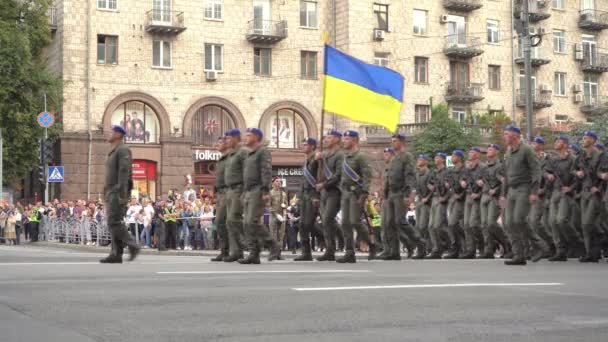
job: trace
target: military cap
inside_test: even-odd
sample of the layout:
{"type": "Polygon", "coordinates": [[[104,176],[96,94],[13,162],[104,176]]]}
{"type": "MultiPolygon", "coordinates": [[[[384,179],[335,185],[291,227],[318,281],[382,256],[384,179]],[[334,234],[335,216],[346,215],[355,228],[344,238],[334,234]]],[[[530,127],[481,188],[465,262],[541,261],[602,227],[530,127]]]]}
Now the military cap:
{"type": "Polygon", "coordinates": [[[249,133],[251,133],[258,136],[261,140],[263,138],[263,134],[264,135],[262,130],[258,128],[252,127],[254,128],[248,128],[247,131],[249,133]]]}
{"type": "Polygon", "coordinates": [[[304,138],[303,142],[309,145],[317,146],[317,139],[316,139],[312,137],[309,137],[305,139],[304,138]]]}
{"type": "Polygon", "coordinates": [[[569,147],[569,149],[573,150],[577,153],[580,153],[581,149],[580,148],[577,144],[570,144],[569,147]]]}
{"type": "Polygon", "coordinates": [[[399,133],[397,133],[393,135],[392,138],[395,138],[401,141],[404,141],[406,139],[406,135],[399,133]]]}
{"type": "Polygon", "coordinates": [[[598,138],[598,134],[593,131],[585,131],[583,135],[589,137],[593,138],[595,140],[599,139],[598,138]]]}
{"type": "Polygon", "coordinates": [[[569,144],[569,137],[564,135],[560,135],[562,136],[558,136],[555,140],[555,141],[560,140],[566,143],[567,144],[569,144]]]}
{"type": "Polygon", "coordinates": [[[359,133],[356,131],[352,130],[348,130],[344,132],[343,136],[346,137],[359,137],[359,133]]]}
{"type": "Polygon", "coordinates": [[[600,150],[604,150],[605,149],[605,145],[600,143],[596,143],[598,144],[595,144],[595,147],[600,150]]]}
{"type": "Polygon", "coordinates": [[[445,160],[446,158],[447,160],[447,154],[440,152],[438,153],[436,153],[435,157],[439,157],[445,160]]]}
{"type": "Polygon", "coordinates": [[[472,147],[471,147],[469,151],[473,151],[478,153],[482,153],[481,148],[476,146],[472,147]]]}
{"type": "Polygon", "coordinates": [[[490,144],[489,143],[488,148],[492,148],[498,151],[502,150],[501,149],[500,145],[496,144],[490,144]]]}
{"type": "Polygon", "coordinates": [[[513,132],[514,133],[521,134],[521,129],[514,125],[509,125],[505,127],[505,131],[513,132]]]}
{"type": "Polygon", "coordinates": [[[338,131],[334,129],[333,129],[329,131],[328,134],[329,135],[342,138],[342,134],[338,131]]]}
{"type": "Polygon", "coordinates": [[[225,132],[225,136],[239,136],[241,135],[241,131],[237,128],[233,128],[235,129],[231,129],[225,132]]]}
{"type": "Polygon", "coordinates": [[[457,149],[452,152],[452,155],[455,155],[461,157],[459,158],[464,158],[465,154],[463,150],[461,150],[457,149]]]}
{"type": "Polygon", "coordinates": [[[118,125],[113,125],[111,129],[113,130],[111,131],[118,133],[122,135],[126,135],[126,131],[125,130],[122,126],[118,125]]]}
{"type": "Polygon", "coordinates": [[[395,154],[395,152],[394,148],[390,147],[388,147],[384,149],[384,153],[388,153],[395,154]]]}
{"type": "Polygon", "coordinates": [[[429,155],[427,154],[420,154],[418,157],[418,159],[430,160],[431,159],[429,155]]]}
{"type": "Polygon", "coordinates": [[[545,142],[544,138],[543,138],[539,136],[533,138],[532,142],[543,145],[545,144],[545,142]]]}

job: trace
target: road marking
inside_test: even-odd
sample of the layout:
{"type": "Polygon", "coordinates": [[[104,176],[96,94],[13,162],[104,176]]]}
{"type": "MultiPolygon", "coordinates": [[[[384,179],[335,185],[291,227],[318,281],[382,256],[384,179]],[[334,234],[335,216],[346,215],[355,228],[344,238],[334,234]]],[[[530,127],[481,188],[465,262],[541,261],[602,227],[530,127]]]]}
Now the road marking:
{"type": "Polygon", "coordinates": [[[398,285],[372,286],[361,286],[339,287],[326,287],[304,288],[292,288],[292,290],[299,291],[327,291],[350,290],[391,289],[435,288],[444,288],[467,287],[505,287],[528,286],[560,286],[564,283],[463,283],[461,284],[420,284],[398,285]]]}
{"type": "Polygon", "coordinates": [[[32,263],[24,262],[16,262],[14,263],[0,263],[0,266],[21,266],[42,265],[88,265],[99,264],[99,262],[30,262],[32,263]]]}
{"type": "Polygon", "coordinates": [[[372,271],[366,270],[266,270],[264,271],[178,271],[156,272],[156,274],[271,274],[294,273],[367,273],[372,271]]]}

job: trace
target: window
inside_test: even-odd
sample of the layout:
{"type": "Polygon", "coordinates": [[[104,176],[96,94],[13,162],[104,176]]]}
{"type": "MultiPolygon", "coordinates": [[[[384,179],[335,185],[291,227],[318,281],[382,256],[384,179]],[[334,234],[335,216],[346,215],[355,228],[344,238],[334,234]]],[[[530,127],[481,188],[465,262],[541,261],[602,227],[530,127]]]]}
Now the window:
{"type": "Polygon", "coordinates": [[[428,58],[422,57],[415,57],[415,83],[428,83],[428,58]]]}
{"type": "Polygon", "coordinates": [[[254,71],[255,75],[264,76],[271,76],[271,49],[267,48],[254,48],[254,71]]]}
{"type": "Polygon", "coordinates": [[[598,76],[595,74],[585,74],[583,84],[584,104],[588,106],[597,104],[598,96],[598,76]]]}
{"type": "Polygon", "coordinates": [[[426,123],[430,120],[429,115],[430,109],[428,105],[415,105],[415,123],[426,123]]]}
{"type": "Polygon", "coordinates": [[[300,0],[300,26],[310,28],[317,28],[318,24],[317,23],[317,1],[311,0],[300,0]]]}
{"type": "Polygon", "coordinates": [[[97,42],[97,64],[116,65],[117,63],[117,47],[118,37],[114,36],[110,36],[98,35],[97,42]]]}
{"type": "Polygon", "coordinates": [[[487,20],[487,42],[489,43],[498,44],[499,42],[499,22],[495,20],[487,20]]]}
{"type": "Polygon", "coordinates": [[[304,121],[301,116],[297,111],[290,109],[281,109],[265,117],[261,123],[260,127],[266,132],[269,142],[269,147],[274,148],[286,148],[288,149],[299,148],[302,140],[308,136],[308,131],[304,121]]]}
{"type": "Polygon", "coordinates": [[[230,112],[224,108],[216,105],[207,105],[198,109],[193,117],[192,128],[192,133],[193,143],[196,145],[212,146],[223,133],[229,129],[235,128],[236,126],[235,122],[230,112]]]}
{"type": "Polygon", "coordinates": [[[494,90],[500,90],[501,87],[500,82],[500,77],[501,71],[500,66],[494,65],[489,65],[488,69],[489,77],[489,89],[494,90]]]}
{"type": "Polygon", "coordinates": [[[388,53],[384,53],[376,52],[374,58],[374,64],[385,67],[388,67],[389,63],[389,55],[388,53]]]}
{"type": "Polygon", "coordinates": [[[171,42],[167,41],[157,40],[153,40],[153,66],[161,68],[171,68],[171,42]]]}
{"type": "Polygon", "coordinates": [[[97,8],[99,9],[112,10],[116,10],[117,8],[117,0],[97,0],[97,8]]]}
{"type": "Polygon", "coordinates": [[[158,118],[156,113],[151,107],[144,103],[139,101],[129,101],[120,105],[113,113],[111,119],[112,124],[121,126],[126,130],[125,143],[141,144],[146,143],[158,143],[160,128],[158,118]]]}
{"type": "Polygon", "coordinates": [[[416,34],[423,35],[427,34],[427,11],[421,10],[413,10],[413,33],[416,34]]]}
{"type": "Polygon", "coordinates": [[[553,8],[556,9],[564,9],[564,0],[553,0],[553,8]]]}
{"type": "Polygon", "coordinates": [[[205,66],[204,70],[207,71],[219,71],[219,72],[223,71],[223,45],[211,44],[205,44],[205,66]]]}
{"type": "Polygon", "coordinates": [[[554,89],[555,95],[564,96],[566,95],[566,73],[556,72],[554,78],[554,89]]]}
{"type": "Polygon", "coordinates": [[[317,52],[307,51],[301,51],[301,77],[307,79],[317,79],[317,52]]]}
{"type": "Polygon", "coordinates": [[[461,124],[464,124],[466,121],[466,112],[464,108],[453,108],[452,112],[452,116],[453,120],[461,124]]]}
{"type": "Polygon", "coordinates": [[[556,113],[554,122],[557,123],[568,123],[569,121],[570,120],[568,115],[563,115],[557,114],[556,113]]]}
{"type": "Polygon", "coordinates": [[[374,4],[373,7],[374,16],[376,19],[376,29],[379,29],[384,31],[388,31],[389,27],[388,20],[388,5],[380,4],[374,4]]]}
{"type": "Polygon", "coordinates": [[[565,37],[565,32],[562,30],[554,30],[553,33],[553,44],[554,52],[563,53],[565,53],[566,46],[565,37]]]}
{"type": "Polygon", "coordinates": [[[205,3],[204,14],[204,18],[206,19],[221,20],[223,19],[223,0],[206,0],[205,3]]]}

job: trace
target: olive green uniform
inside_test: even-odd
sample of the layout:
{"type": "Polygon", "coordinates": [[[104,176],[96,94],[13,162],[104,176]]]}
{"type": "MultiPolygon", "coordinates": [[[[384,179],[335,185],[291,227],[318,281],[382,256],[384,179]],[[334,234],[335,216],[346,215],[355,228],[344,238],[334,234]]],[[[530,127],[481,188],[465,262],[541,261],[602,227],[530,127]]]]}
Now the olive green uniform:
{"type": "Polygon", "coordinates": [[[319,164],[312,153],[306,160],[302,170],[311,177],[309,181],[304,175],[303,177],[300,190],[301,207],[301,214],[300,237],[304,255],[308,257],[311,252],[310,238],[313,231],[315,231],[315,224],[318,214],[318,209],[315,202],[319,201],[319,194],[316,190],[316,179],[318,172],[319,164]]]}
{"type": "Polygon", "coordinates": [[[225,174],[228,155],[224,154],[219,160],[217,164],[216,175],[216,208],[215,206],[216,212],[215,221],[222,256],[228,256],[229,252],[229,240],[226,220],[227,216],[226,197],[227,188],[225,178],[225,174]]]}
{"type": "Polygon", "coordinates": [[[481,197],[483,188],[477,185],[477,180],[481,179],[481,174],[482,170],[485,166],[477,162],[469,168],[466,168],[461,179],[467,183],[465,200],[463,225],[465,238],[465,253],[464,257],[475,257],[477,248],[481,253],[484,249],[484,241],[481,229],[481,197]]]}
{"type": "Polygon", "coordinates": [[[483,257],[493,257],[497,243],[502,246],[505,253],[510,251],[510,245],[504,232],[499,226],[497,221],[500,215],[499,199],[501,195],[501,179],[503,176],[503,166],[498,158],[493,158],[488,160],[485,166],[481,171],[481,178],[484,182],[480,208],[481,212],[481,224],[484,241],[484,246],[483,257]]]}
{"type": "Polygon", "coordinates": [[[464,242],[463,220],[464,218],[464,205],[466,194],[465,189],[461,187],[460,181],[463,177],[465,170],[464,165],[447,170],[449,174],[450,196],[448,206],[448,233],[450,241],[450,253],[446,256],[451,258],[456,257],[463,252],[464,242]]]}
{"type": "Polygon", "coordinates": [[[429,237],[429,232],[431,208],[433,193],[428,189],[428,185],[431,183],[432,177],[432,171],[427,168],[423,169],[418,169],[416,173],[416,193],[418,197],[418,200],[416,204],[416,228],[419,234],[425,241],[425,246],[432,246],[429,237]]]}
{"type": "Polygon", "coordinates": [[[132,155],[130,150],[125,144],[120,143],[111,150],[106,161],[106,171],[105,194],[107,213],[107,222],[111,237],[111,257],[121,258],[123,254],[125,246],[136,246],[136,242],[128,231],[124,221],[125,216],[133,185],[132,180],[132,155]]]}
{"type": "Polygon", "coordinates": [[[270,216],[269,217],[270,231],[273,239],[281,246],[283,246],[285,235],[285,224],[286,215],[285,210],[287,206],[287,194],[281,190],[277,190],[273,188],[270,192],[270,202],[268,207],[270,216]],[[277,216],[281,216],[282,220],[277,216]]]}
{"type": "Polygon", "coordinates": [[[324,256],[331,258],[335,255],[336,245],[336,232],[340,229],[336,220],[336,216],[340,210],[341,194],[340,187],[342,171],[342,162],[344,158],[344,154],[340,151],[328,151],[324,153],[322,162],[323,186],[321,193],[321,214],[326,250],[324,256]]]}
{"type": "Polygon", "coordinates": [[[541,177],[539,185],[539,193],[538,200],[531,205],[530,213],[528,218],[528,222],[531,228],[547,245],[552,246],[553,244],[553,240],[549,231],[548,217],[549,219],[548,211],[549,207],[548,204],[552,189],[552,184],[546,182],[546,179],[542,176],[546,171],[548,163],[548,155],[544,153],[536,154],[538,159],[541,172],[541,177]]]}
{"type": "Polygon", "coordinates": [[[447,233],[447,207],[450,194],[450,177],[449,170],[445,167],[440,170],[438,169],[433,170],[430,182],[434,187],[434,190],[432,195],[430,219],[429,226],[429,235],[432,247],[431,255],[441,257],[449,238],[446,237],[447,233]]]}
{"type": "Polygon", "coordinates": [[[591,192],[593,187],[601,188],[601,182],[597,173],[601,155],[600,151],[594,148],[590,154],[585,149],[578,160],[576,170],[585,172],[582,179],[577,178],[582,190],[580,203],[582,216],[582,232],[586,253],[586,257],[592,260],[596,260],[600,258],[599,233],[600,235],[598,218],[600,217],[602,201],[601,191],[596,193],[591,192]]]}
{"type": "Polygon", "coordinates": [[[226,218],[229,242],[230,257],[233,261],[242,255],[243,251],[242,237],[243,239],[243,207],[241,199],[243,192],[243,180],[244,162],[248,152],[245,148],[238,148],[229,154],[225,162],[225,167],[224,176],[227,190],[225,196],[226,218]]]}

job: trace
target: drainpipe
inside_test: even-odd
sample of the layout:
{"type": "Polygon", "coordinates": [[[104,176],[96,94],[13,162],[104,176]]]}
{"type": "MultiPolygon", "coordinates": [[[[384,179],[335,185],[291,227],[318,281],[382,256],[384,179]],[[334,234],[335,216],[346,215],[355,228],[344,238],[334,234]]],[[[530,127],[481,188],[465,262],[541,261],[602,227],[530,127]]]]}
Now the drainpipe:
{"type": "Polygon", "coordinates": [[[89,0],[86,7],[87,14],[86,15],[86,57],[85,64],[86,74],[85,78],[86,108],[86,120],[88,139],[88,149],[87,172],[87,200],[90,200],[91,174],[92,150],[92,140],[91,121],[90,98],[90,62],[91,44],[90,40],[91,32],[91,1],[89,0]]]}
{"type": "MultiPolygon", "coordinates": [[[[514,123],[516,120],[516,88],[515,84],[516,80],[516,72],[514,59],[515,55],[515,45],[513,37],[514,25],[514,0],[510,0],[511,20],[511,29],[510,33],[511,37],[511,61],[512,91],[512,106],[511,119],[514,123]]],[[[526,1],[528,0],[523,0],[526,1]]]]}

